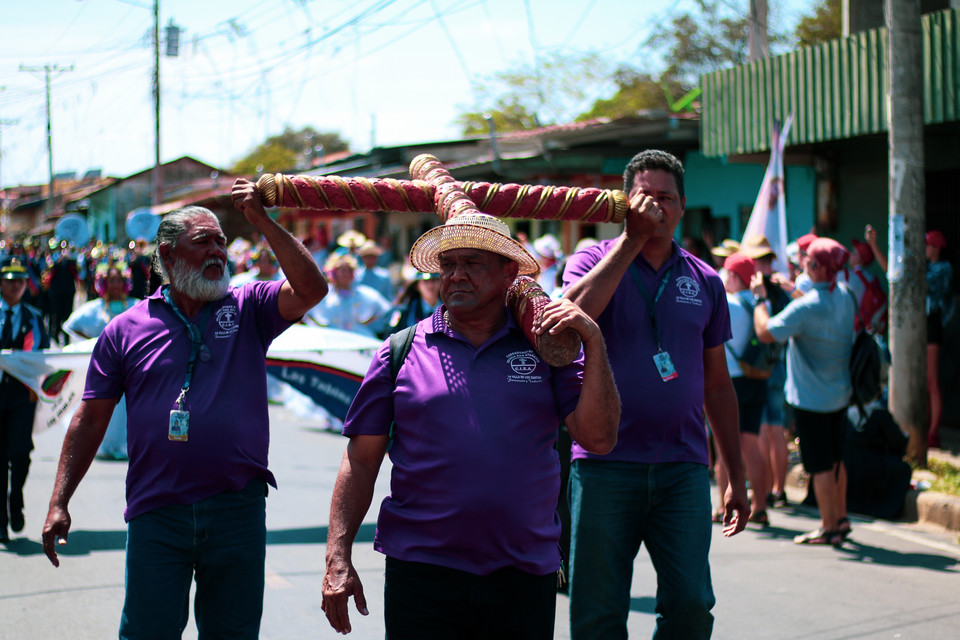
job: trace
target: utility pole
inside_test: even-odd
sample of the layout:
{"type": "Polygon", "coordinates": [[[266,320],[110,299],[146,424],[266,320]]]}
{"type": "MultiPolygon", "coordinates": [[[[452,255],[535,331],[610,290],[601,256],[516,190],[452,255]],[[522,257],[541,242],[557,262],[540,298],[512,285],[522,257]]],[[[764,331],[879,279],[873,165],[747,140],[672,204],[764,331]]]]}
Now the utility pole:
{"type": "Polygon", "coordinates": [[[925,235],[925,190],[922,97],[921,19],[920,0],[885,0],[884,12],[888,38],[888,67],[889,89],[888,101],[889,171],[889,249],[888,272],[890,308],[890,345],[892,356],[889,391],[890,407],[896,420],[909,434],[907,457],[925,467],[927,455],[926,314],[925,235]]]}
{"type": "Polygon", "coordinates": [[[750,0],[750,8],[748,38],[748,62],[754,62],[769,57],[768,21],[767,17],[768,11],[767,0],[750,0]]]}
{"type": "Polygon", "coordinates": [[[152,203],[156,205],[162,203],[162,191],[163,187],[160,146],[160,133],[161,129],[160,120],[160,49],[159,26],[159,0],[153,0],[153,15],[154,19],[153,30],[154,62],[153,84],[155,127],[155,162],[152,174],[152,203]]]}
{"type": "Polygon", "coordinates": [[[72,72],[74,68],[72,64],[70,67],[61,67],[58,65],[51,65],[47,64],[42,67],[30,67],[20,64],[20,72],[36,73],[43,71],[45,75],[46,117],[49,187],[48,197],[45,204],[45,217],[49,218],[52,212],[54,197],[54,184],[52,138],[50,76],[51,72],[63,73],[64,72],[72,72]]]}
{"type": "Polygon", "coordinates": [[[4,126],[15,125],[19,123],[19,119],[0,119],[0,236],[6,232],[8,223],[7,206],[7,201],[3,179],[2,166],[3,155],[2,136],[2,130],[4,126]]]}

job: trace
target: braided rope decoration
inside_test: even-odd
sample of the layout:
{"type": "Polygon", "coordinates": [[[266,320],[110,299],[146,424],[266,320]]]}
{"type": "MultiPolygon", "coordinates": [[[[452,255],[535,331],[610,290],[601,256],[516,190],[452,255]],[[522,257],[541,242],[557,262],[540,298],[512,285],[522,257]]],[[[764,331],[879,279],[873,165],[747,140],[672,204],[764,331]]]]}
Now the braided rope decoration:
{"type": "Polygon", "coordinates": [[[551,299],[530,276],[518,276],[507,292],[507,305],[511,310],[518,324],[522,328],[527,339],[545,362],[553,367],[561,367],[570,364],[579,354],[581,347],[580,335],[574,330],[569,328],[556,335],[545,333],[537,336],[532,330],[533,325],[551,299]]]}
{"type": "MultiPolygon", "coordinates": [[[[506,303],[530,343],[547,364],[557,367],[568,365],[578,356],[581,346],[581,339],[576,331],[569,328],[556,335],[545,333],[538,336],[533,330],[533,326],[550,299],[535,280],[527,276],[518,276],[507,292],[506,303]]],[[[478,206],[466,194],[461,185],[457,183],[438,159],[430,154],[422,154],[413,159],[410,168],[411,176],[435,187],[435,199],[436,211],[444,223],[463,213],[478,213],[478,206]]]]}
{"type": "MultiPolygon", "coordinates": [[[[257,181],[257,189],[265,206],[334,211],[435,212],[436,186],[422,180],[406,180],[265,174],[257,181]]],[[[458,186],[462,192],[481,212],[501,218],[506,218],[621,223],[630,207],[626,194],[619,190],[538,185],[501,184],[480,182],[457,182],[451,178],[450,182],[458,186]]],[[[439,213],[443,222],[449,217],[447,213],[439,213]]],[[[453,205],[452,200],[447,207],[448,212],[453,205]]]]}

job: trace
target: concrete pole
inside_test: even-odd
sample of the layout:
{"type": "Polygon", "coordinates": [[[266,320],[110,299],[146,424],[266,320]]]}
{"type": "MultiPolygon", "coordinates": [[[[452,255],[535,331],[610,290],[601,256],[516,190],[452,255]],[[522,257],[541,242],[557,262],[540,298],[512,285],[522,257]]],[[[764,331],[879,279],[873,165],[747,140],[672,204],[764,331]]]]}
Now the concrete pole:
{"type": "Polygon", "coordinates": [[[768,21],[767,16],[768,11],[767,0],[750,0],[750,9],[748,39],[748,62],[754,62],[769,57],[768,21]]]}
{"type": "Polygon", "coordinates": [[[159,35],[159,0],[153,0],[153,16],[154,20],[153,29],[154,65],[153,82],[155,143],[154,148],[155,162],[152,174],[152,203],[156,205],[161,203],[163,186],[160,144],[160,134],[161,130],[160,119],[160,107],[161,103],[160,92],[160,57],[159,52],[160,48],[159,35]]]}
{"type": "Polygon", "coordinates": [[[884,11],[888,37],[889,216],[890,239],[888,273],[890,285],[890,345],[892,356],[889,393],[891,410],[898,424],[909,433],[908,458],[922,465],[926,465],[927,443],[926,326],[925,317],[926,280],[925,245],[925,190],[922,100],[921,23],[920,0],[885,0],[884,11]]]}

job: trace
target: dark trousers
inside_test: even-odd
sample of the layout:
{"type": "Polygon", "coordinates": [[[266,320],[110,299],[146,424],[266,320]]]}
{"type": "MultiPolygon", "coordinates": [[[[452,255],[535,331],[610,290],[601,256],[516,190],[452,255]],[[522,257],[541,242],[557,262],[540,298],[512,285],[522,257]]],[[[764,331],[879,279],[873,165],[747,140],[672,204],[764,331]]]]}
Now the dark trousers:
{"type": "Polygon", "coordinates": [[[513,568],[505,568],[484,576],[430,564],[403,561],[388,557],[386,561],[384,609],[387,640],[541,640],[553,639],[556,604],[556,572],[538,576],[513,568]]]}
{"type": "Polygon", "coordinates": [[[29,400],[29,391],[18,381],[8,376],[4,376],[0,385],[0,463],[4,467],[1,481],[3,492],[3,506],[0,510],[0,533],[6,533],[9,520],[8,513],[22,510],[24,506],[23,490],[30,466],[30,454],[33,449],[32,432],[36,403],[29,400]]]}

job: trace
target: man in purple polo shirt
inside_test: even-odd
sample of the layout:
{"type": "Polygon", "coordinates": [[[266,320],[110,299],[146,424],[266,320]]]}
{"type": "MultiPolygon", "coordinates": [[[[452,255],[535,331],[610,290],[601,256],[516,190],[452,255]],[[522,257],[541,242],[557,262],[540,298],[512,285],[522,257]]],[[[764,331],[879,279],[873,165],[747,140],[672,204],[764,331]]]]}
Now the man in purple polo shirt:
{"type": "Polygon", "coordinates": [[[67,505],[94,457],[119,397],[124,396],[128,415],[127,536],[126,591],[119,638],[180,638],[187,623],[191,582],[196,577],[195,615],[200,638],[258,638],[262,609],[264,582],[266,486],[277,484],[267,466],[269,435],[266,389],[265,353],[271,341],[326,295],[327,284],[308,251],[297,240],[267,216],[251,181],[238,180],[233,189],[234,204],[270,243],[288,279],[252,283],[239,288],[230,288],[225,238],[216,215],[201,207],[188,207],[166,215],[158,230],[155,264],[169,283],[109,323],[94,348],[82,401],[65,437],[53,494],[42,536],[45,554],[59,567],[56,544],[66,544],[71,521],[67,505]]]}
{"type": "Polygon", "coordinates": [[[423,235],[411,249],[411,263],[422,272],[440,272],[442,307],[416,325],[412,346],[393,387],[387,342],[379,349],[346,418],[344,432],[350,438],[333,494],[322,605],[334,630],[349,633],[348,600],[353,595],[358,611],[368,614],[362,586],[351,559],[351,546],[372,498],[375,479],[388,445],[392,463],[391,494],[381,505],[374,547],[386,557],[384,616],[390,640],[437,638],[553,639],[560,529],[556,508],[561,468],[554,446],[561,420],[584,448],[602,455],[614,446],[620,405],[601,334],[596,324],[570,301],[551,301],[538,321],[537,334],[573,328],[582,338],[583,354],[574,364],[554,369],[538,357],[504,304],[506,293],[518,274],[537,274],[538,263],[510,234],[505,223],[482,213],[463,213],[423,235]],[[397,425],[391,446],[390,423],[397,425]]]}
{"type": "Polygon", "coordinates": [[[689,640],[711,636],[713,596],[708,560],[711,532],[711,509],[705,412],[731,483],[724,500],[723,533],[730,537],[744,528],[750,514],[740,456],[737,400],[727,368],[723,344],[732,336],[724,287],[715,270],[678,246],[672,238],[684,212],[683,167],[675,157],[662,151],[645,151],[632,158],[624,174],[624,189],[630,197],[630,207],[622,234],[570,256],[564,273],[565,297],[575,302],[598,323],[609,346],[611,364],[623,402],[617,446],[607,456],[597,457],[575,441],[569,485],[571,515],[570,614],[571,638],[626,638],[633,564],[641,544],[645,544],[658,574],[656,637],[689,640]]]}

